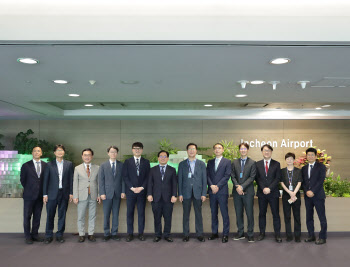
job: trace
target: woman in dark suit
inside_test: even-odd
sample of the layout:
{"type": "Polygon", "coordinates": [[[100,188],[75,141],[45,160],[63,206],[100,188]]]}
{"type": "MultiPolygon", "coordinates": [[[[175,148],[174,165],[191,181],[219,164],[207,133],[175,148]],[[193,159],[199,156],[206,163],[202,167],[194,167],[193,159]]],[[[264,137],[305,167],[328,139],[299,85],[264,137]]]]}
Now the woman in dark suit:
{"type": "Polygon", "coordinates": [[[284,215],[285,225],[287,238],[287,242],[293,241],[293,237],[291,227],[291,210],[293,210],[294,224],[294,232],[295,242],[300,242],[301,229],[300,210],[301,203],[299,190],[301,186],[302,181],[302,177],[301,170],[294,167],[295,154],[290,152],[285,155],[287,167],[281,170],[282,175],[281,178],[281,185],[283,188],[283,193],[282,200],[284,215]]]}

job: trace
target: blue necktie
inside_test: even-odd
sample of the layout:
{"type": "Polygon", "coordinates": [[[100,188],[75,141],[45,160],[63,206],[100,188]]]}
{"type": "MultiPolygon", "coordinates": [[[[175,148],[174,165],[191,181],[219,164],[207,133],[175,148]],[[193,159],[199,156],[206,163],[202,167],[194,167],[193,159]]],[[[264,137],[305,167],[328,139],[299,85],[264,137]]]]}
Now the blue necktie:
{"type": "Polygon", "coordinates": [[[161,170],[162,180],[163,181],[165,173],[164,170],[165,166],[161,166],[161,170]]]}
{"type": "Polygon", "coordinates": [[[137,176],[139,176],[139,170],[140,164],[139,163],[139,159],[136,159],[136,166],[137,172],[137,176]]]}
{"type": "Polygon", "coordinates": [[[241,159],[241,172],[243,173],[244,168],[246,159],[241,159]]]}
{"type": "Polygon", "coordinates": [[[114,161],[112,164],[112,171],[114,177],[116,173],[115,163],[114,161]]]}

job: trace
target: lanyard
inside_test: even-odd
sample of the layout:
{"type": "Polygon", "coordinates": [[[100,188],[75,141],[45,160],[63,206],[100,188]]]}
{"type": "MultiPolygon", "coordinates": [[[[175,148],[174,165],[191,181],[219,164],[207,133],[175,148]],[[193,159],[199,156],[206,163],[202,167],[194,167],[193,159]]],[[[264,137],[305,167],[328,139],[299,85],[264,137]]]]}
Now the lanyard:
{"type": "Polygon", "coordinates": [[[192,171],[192,170],[189,159],[187,159],[188,167],[189,167],[189,171],[193,177],[194,173],[192,171]]]}
{"type": "Polygon", "coordinates": [[[292,184],[292,180],[293,176],[294,168],[293,169],[291,172],[291,176],[290,177],[290,172],[288,170],[287,168],[287,173],[289,181],[290,186],[292,184]]]}

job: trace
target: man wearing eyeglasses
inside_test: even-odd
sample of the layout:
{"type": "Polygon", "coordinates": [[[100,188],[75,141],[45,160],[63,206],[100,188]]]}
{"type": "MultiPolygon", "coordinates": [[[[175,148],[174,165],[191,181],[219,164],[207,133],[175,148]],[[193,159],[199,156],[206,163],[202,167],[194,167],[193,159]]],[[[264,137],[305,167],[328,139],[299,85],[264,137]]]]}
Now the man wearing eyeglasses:
{"type": "Polygon", "coordinates": [[[125,182],[126,187],[127,207],[127,236],[126,241],[129,242],[133,240],[134,224],[134,209],[137,204],[138,220],[138,236],[139,240],[144,241],[145,239],[144,235],[145,219],[145,211],[146,199],[147,185],[150,168],[150,164],[148,160],[141,157],[143,150],[143,144],[140,142],[136,142],[132,144],[132,149],[133,157],[126,160],[123,165],[122,175],[125,182]]]}
{"type": "Polygon", "coordinates": [[[188,159],[180,162],[178,171],[179,185],[179,201],[183,203],[183,242],[189,242],[189,223],[191,207],[191,203],[192,201],[195,213],[195,226],[197,238],[200,242],[205,242],[203,235],[202,201],[203,202],[206,200],[207,188],[207,181],[206,166],[204,162],[196,159],[197,145],[193,143],[189,143],[187,146],[188,159]]]}

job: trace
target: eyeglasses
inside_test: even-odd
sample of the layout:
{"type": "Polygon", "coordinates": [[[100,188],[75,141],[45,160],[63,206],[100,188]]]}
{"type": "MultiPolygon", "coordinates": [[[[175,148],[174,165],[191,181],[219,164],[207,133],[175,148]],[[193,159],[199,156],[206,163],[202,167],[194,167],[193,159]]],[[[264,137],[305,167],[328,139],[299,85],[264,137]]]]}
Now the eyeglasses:
{"type": "Polygon", "coordinates": [[[114,152],[111,151],[108,153],[113,154],[117,154],[119,152],[113,151],[114,152]]]}
{"type": "Polygon", "coordinates": [[[168,158],[166,157],[168,156],[159,156],[159,158],[164,159],[168,158]]]}
{"type": "Polygon", "coordinates": [[[139,150],[138,151],[143,149],[144,148],[135,147],[131,149],[135,150],[139,150]]]}
{"type": "Polygon", "coordinates": [[[272,151],[268,149],[264,149],[263,152],[272,152],[272,151]]]}
{"type": "Polygon", "coordinates": [[[247,148],[240,148],[240,151],[247,151],[247,148]]]}
{"type": "Polygon", "coordinates": [[[196,148],[189,148],[188,151],[196,151],[196,148]]]}
{"type": "Polygon", "coordinates": [[[64,150],[60,149],[58,149],[54,152],[64,152],[64,150]]]}

